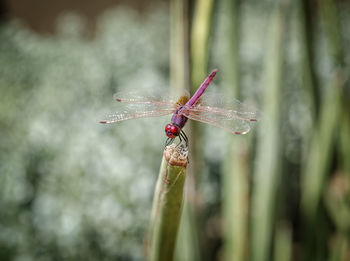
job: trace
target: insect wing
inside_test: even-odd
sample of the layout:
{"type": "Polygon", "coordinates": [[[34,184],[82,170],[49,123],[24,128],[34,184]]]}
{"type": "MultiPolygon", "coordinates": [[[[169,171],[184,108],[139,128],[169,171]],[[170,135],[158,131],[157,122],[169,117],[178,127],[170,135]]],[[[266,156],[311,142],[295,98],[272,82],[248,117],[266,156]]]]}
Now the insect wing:
{"type": "Polygon", "coordinates": [[[125,107],[125,109],[121,111],[107,116],[105,120],[100,121],[100,123],[107,124],[123,121],[125,120],[141,118],[156,117],[167,115],[173,113],[175,109],[175,105],[170,103],[170,104],[166,106],[152,103],[148,103],[148,104],[129,105],[125,107]]]}
{"type": "Polygon", "coordinates": [[[176,102],[177,100],[175,96],[172,96],[167,93],[163,93],[163,91],[146,91],[134,90],[132,91],[121,91],[114,94],[113,97],[116,101],[123,103],[132,104],[144,104],[142,105],[152,104],[156,105],[160,107],[162,106],[166,107],[173,106],[176,102]]]}
{"type": "Polygon", "coordinates": [[[249,121],[242,119],[230,117],[227,115],[225,115],[213,113],[209,111],[197,111],[189,109],[189,110],[185,111],[184,114],[187,118],[208,124],[221,128],[225,130],[234,134],[245,134],[249,132],[250,128],[249,121]]]}
{"type": "Polygon", "coordinates": [[[248,121],[257,121],[260,119],[260,115],[258,111],[247,105],[235,99],[227,99],[226,96],[219,92],[210,92],[210,91],[203,94],[198,102],[190,108],[194,112],[203,113],[207,113],[216,114],[220,119],[220,116],[228,118],[237,119],[248,121]]]}

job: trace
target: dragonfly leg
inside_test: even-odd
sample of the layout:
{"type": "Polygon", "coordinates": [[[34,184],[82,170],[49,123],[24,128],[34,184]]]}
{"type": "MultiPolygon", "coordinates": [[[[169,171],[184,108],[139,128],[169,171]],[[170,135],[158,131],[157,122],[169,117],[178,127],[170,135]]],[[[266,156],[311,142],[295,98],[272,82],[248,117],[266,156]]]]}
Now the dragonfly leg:
{"type": "MultiPolygon", "coordinates": [[[[188,138],[184,131],[182,130],[181,129],[179,137],[180,139],[181,140],[180,136],[181,137],[183,138],[181,139],[184,139],[186,146],[187,149],[188,147],[188,138]]],[[[189,158],[187,155],[187,159],[188,163],[190,163],[189,158]]]]}
{"type": "Polygon", "coordinates": [[[169,138],[169,136],[166,140],[165,145],[166,148],[168,146],[173,142],[174,138],[169,138]]]}
{"type": "Polygon", "coordinates": [[[181,136],[184,140],[186,144],[186,147],[188,147],[188,138],[184,131],[182,130],[181,129],[180,134],[179,138],[181,136]]]}
{"type": "Polygon", "coordinates": [[[175,146],[177,147],[182,143],[181,132],[179,136],[178,135],[179,139],[179,143],[175,146]]]}

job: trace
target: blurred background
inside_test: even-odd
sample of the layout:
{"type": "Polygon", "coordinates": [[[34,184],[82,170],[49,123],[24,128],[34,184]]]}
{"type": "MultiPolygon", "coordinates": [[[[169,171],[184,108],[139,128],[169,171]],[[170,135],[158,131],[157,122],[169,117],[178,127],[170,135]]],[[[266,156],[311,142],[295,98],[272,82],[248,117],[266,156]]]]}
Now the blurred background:
{"type": "Polygon", "coordinates": [[[171,117],[132,120],[110,126],[97,124],[104,116],[122,109],[112,98],[115,91],[152,89],[181,92],[186,89],[194,91],[212,68],[218,68],[218,74],[210,87],[250,104],[261,111],[262,118],[247,135],[233,136],[219,129],[199,123],[186,127],[190,137],[190,167],[186,187],[186,200],[178,238],[176,260],[350,260],[350,92],[349,87],[350,3],[344,0],[254,1],[221,0],[87,1],[2,0],[0,6],[0,260],[145,260],[144,242],[149,223],[153,192],[161,160],[165,140],[164,127],[171,117]]]}

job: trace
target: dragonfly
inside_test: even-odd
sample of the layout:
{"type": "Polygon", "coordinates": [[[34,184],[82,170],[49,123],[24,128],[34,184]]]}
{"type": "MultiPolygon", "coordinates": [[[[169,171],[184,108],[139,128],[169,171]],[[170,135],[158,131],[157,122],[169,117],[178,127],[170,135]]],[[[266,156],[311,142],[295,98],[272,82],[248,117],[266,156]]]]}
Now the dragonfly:
{"type": "Polygon", "coordinates": [[[177,99],[171,96],[155,94],[140,94],[136,92],[119,92],[114,95],[114,99],[118,102],[126,104],[126,109],[108,116],[107,119],[101,120],[100,123],[105,124],[109,124],[137,118],[157,117],[172,114],[171,122],[165,126],[165,133],[167,137],[166,146],[172,143],[177,136],[181,143],[183,139],[188,147],[188,138],[183,130],[185,125],[189,119],[215,126],[234,134],[245,134],[249,132],[250,128],[250,123],[258,121],[258,111],[254,110],[248,106],[234,99],[226,99],[225,95],[219,93],[205,92],[208,87],[217,73],[217,69],[214,69],[205,79],[191,98],[189,95],[184,95],[177,99]]]}

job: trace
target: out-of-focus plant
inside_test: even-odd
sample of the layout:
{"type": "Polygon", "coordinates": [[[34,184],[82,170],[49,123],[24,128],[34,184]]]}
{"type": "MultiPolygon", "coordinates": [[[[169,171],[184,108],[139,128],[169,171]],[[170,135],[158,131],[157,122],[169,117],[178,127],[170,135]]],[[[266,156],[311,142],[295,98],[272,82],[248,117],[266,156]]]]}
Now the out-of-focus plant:
{"type": "Polygon", "coordinates": [[[266,57],[266,77],[261,109],[264,111],[264,118],[260,125],[257,149],[257,165],[255,171],[255,184],[252,197],[252,229],[251,233],[252,237],[252,260],[269,260],[270,238],[272,238],[274,209],[275,199],[280,178],[278,174],[280,173],[281,139],[279,130],[281,115],[280,102],[282,95],[282,80],[283,76],[282,63],[284,54],[285,46],[286,11],[288,7],[287,5],[276,6],[271,15],[271,20],[269,24],[269,38],[268,49],[266,57]]]}
{"type": "Polygon", "coordinates": [[[19,23],[13,22],[0,28],[0,163],[0,260],[46,260],[50,259],[69,260],[110,260],[143,260],[142,243],[148,225],[155,175],[159,166],[160,150],[165,142],[158,137],[163,135],[163,127],[168,119],[159,119],[132,121],[108,127],[97,124],[101,118],[117,109],[112,97],[114,91],[131,88],[167,88],[168,48],[168,18],[163,9],[159,8],[143,18],[130,9],[118,9],[107,12],[100,19],[94,40],[86,41],[80,34],[85,25],[78,15],[65,14],[58,23],[60,35],[48,37],[39,36],[25,29],[19,23]]]}

